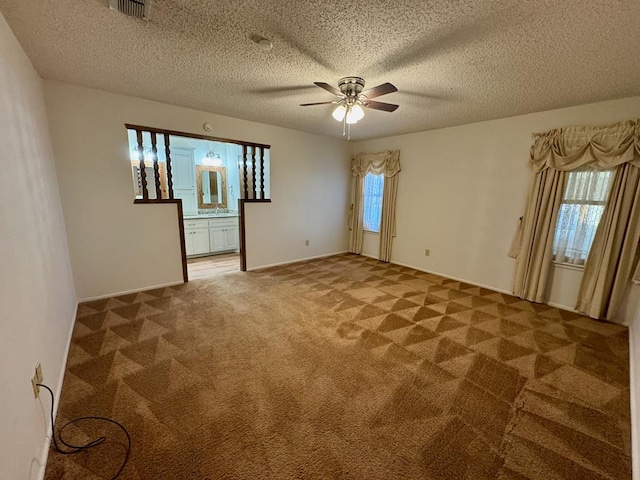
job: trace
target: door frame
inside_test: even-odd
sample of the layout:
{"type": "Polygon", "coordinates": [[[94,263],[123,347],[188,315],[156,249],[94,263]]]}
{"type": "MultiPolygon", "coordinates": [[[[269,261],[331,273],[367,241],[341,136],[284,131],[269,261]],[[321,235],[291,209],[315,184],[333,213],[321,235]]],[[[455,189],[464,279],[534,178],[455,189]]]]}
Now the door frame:
{"type": "MultiPolygon", "coordinates": [[[[271,149],[271,145],[199,134],[198,134],[125,123],[126,130],[133,130],[154,133],[163,135],[174,136],[227,143],[248,147],[256,147],[264,149],[271,149]]],[[[187,284],[188,278],[186,248],[183,216],[182,199],[163,199],[155,200],[135,199],[133,204],[166,203],[172,203],[176,204],[177,208],[181,249],[183,280],[187,284]]],[[[245,219],[245,203],[270,203],[271,199],[246,199],[238,198],[239,230],[239,245],[240,267],[240,271],[246,271],[246,242],[245,219]]]]}

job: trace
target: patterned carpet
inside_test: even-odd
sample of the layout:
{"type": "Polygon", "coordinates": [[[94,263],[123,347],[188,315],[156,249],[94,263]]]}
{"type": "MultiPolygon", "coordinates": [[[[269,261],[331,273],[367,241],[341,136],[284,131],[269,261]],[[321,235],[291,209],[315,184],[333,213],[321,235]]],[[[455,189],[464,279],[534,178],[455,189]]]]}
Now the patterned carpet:
{"type": "MultiPolygon", "coordinates": [[[[132,436],[131,460],[120,478],[137,479],[631,479],[628,350],[628,329],[437,276],[351,254],[347,254],[249,273],[235,273],[174,287],[82,304],[79,308],[63,389],[57,424],[81,415],[106,415],[124,423],[132,436]]],[[[110,479],[123,457],[123,440],[118,431],[87,422],[65,433],[79,443],[105,432],[111,439],[92,451],[66,456],[50,452],[46,479],[110,479]]]]}

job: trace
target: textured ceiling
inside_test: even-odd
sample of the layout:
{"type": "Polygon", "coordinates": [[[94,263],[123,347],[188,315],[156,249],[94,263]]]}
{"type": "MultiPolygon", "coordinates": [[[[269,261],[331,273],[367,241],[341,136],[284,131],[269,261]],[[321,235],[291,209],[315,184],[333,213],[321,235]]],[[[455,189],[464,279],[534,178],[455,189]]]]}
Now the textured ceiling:
{"type": "Polygon", "coordinates": [[[153,0],[149,22],[134,19],[107,8],[107,0],[0,0],[0,9],[42,77],[284,127],[340,137],[342,126],[330,117],[331,106],[299,107],[299,103],[333,100],[332,95],[312,85],[313,80],[335,84],[342,76],[357,75],[364,77],[368,88],[389,81],[400,90],[376,100],[401,104],[395,113],[371,111],[352,130],[352,140],[425,130],[640,94],[640,63],[638,59],[640,4],[639,0],[465,0],[409,0],[291,1],[269,0],[153,0]],[[273,50],[264,52],[249,37],[257,34],[273,40],[273,50]]]}

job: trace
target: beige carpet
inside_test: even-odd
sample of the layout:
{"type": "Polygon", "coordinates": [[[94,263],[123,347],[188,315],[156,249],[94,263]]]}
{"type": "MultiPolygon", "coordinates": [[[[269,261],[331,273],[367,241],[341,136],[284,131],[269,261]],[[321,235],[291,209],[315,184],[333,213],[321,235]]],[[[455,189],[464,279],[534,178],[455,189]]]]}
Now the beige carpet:
{"type": "MultiPolygon", "coordinates": [[[[451,280],[349,254],[250,273],[235,273],[174,287],[84,304],[79,307],[57,423],[85,415],[107,415],[125,424],[132,436],[131,458],[121,478],[132,479],[590,479],[631,479],[627,329],[451,280]]],[[[105,431],[112,439],[92,451],[66,457],[51,451],[46,479],[109,479],[122,460],[122,436],[117,430],[86,424],[68,431],[78,442],[105,431]]]]}

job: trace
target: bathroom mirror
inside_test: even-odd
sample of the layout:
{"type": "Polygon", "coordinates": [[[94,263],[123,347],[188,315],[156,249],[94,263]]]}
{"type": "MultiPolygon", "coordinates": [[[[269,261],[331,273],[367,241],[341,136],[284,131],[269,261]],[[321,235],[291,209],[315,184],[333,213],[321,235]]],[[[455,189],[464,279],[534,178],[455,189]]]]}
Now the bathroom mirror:
{"type": "Polygon", "coordinates": [[[227,208],[227,204],[226,167],[219,167],[200,165],[196,165],[196,178],[198,201],[198,208],[202,209],[213,208],[227,208]]]}

